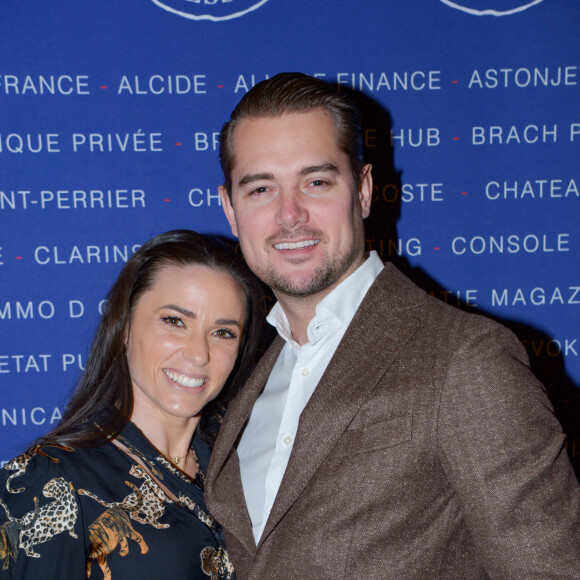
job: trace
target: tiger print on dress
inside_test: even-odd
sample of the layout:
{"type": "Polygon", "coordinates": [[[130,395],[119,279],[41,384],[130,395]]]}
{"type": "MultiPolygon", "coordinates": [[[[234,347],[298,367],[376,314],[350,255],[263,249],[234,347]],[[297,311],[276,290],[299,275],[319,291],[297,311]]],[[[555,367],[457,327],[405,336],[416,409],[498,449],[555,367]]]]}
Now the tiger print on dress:
{"type": "Polygon", "coordinates": [[[0,526],[0,560],[5,560],[2,569],[7,570],[10,564],[10,557],[16,562],[18,555],[19,542],[21,533],[36,522],[39,510],[39,501],[37,497],[34,497],[34,511],[26,514],[20,519],[12,518],[9,512],[8,506],[0,498],[0,503],[5,511],[8,521],[0,526]]]}
{"type": "Polygon", "coordinates": [[[128,514],[121,508],[116,506],[108,509],[89,526],[89,539],[91,548],[88,557],[86,575],[88,579],[91,575],[92,561],[96,560],[102,570],[105,580],[111,580],[111,571],[107,562],[107,556],[119,546],[119,553],[123,557],[129,553],[128,538],[138,542],[142,554],[148,553],[149,549],[142,535],[135,531],[132,526],[128,514]]]}
{"type": "Polygon", "coordinates": [[[130,515],[138,513],[143,508],[144,498],[139,488],[125,480],[125,484],[134,490],[120,502],[108,504],[87,490],[79,490],[79,494],[88,496],[109,509],[101,514],[89,527],[89,538],[91,547],[87,563],[87,578],[90,577],[92,561],[96,560],[104,575],[104,580],[111,580],[111,571],[107,562],[107,557],[118,545],[120,549],[120,555],[125,556],[129,553],[128,539],[132,539],[140,545],[142,555],[147,553],[149,549],[142,535],[134,530],[129,519],[130,515]]]}

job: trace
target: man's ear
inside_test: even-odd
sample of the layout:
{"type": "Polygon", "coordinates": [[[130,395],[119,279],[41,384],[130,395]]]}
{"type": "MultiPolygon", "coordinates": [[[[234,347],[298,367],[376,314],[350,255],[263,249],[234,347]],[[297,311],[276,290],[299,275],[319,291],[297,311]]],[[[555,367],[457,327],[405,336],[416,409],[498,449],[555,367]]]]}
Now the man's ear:
{"type": "Polygon", "coordinates": [[[362,168],[358,194],[363,219],[367,218],[370,214],[373,191],[373,181],[371,172],[372,166],[371,164],[367,164],[362,168]]]}
{"type": "Polygon", "coordinates": [[[233,235],[238,237],[238,233],[234,210],[231,201],[230,197],[227,190],[224,186],[219,186],[218,189],[221,200],[222,206],[226,217],[228,221],[233,235]]]}

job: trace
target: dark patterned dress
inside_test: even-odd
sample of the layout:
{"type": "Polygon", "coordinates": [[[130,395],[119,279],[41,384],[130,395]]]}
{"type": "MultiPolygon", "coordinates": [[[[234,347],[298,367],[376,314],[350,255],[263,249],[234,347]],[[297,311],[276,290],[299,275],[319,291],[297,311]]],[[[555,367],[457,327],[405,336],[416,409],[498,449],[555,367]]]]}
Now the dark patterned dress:
{"type": "Polygon", "coordinates": [[[138,463],[112,443],[89,449],[73,449],[53,446],[32,449],[6,464],[0,472],[0,579],[14,578],[30,580],[79,580],[84,578],[112,580],[158,580],[170,578],[174,580],[227,580],[235,577],[224,547],[221,530],[206,510],[203,495],[203,474],[209,461],[210,450],[196,432],[192,445],[201,470],[193,481],[159,454],[134,424],[129,423],[117,440],[142,460],[138,463]]]}

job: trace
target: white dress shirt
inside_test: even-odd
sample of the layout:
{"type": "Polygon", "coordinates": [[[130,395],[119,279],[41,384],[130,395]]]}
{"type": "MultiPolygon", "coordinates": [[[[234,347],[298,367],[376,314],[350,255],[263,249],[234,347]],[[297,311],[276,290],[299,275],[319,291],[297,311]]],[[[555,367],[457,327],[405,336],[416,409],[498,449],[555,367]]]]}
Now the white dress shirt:
{"type": "Polygon", "coordinates": [[[300,415],[314,391],[354,315],[369,288],[384,266],[377,253],[373,251],[365,262],[321,301],[316,307],[315,315],[307,327],[308,342],[301,346],[292,338],[288,320],[279,303],[275,304],[267,318],[286,342],[272,370],[264,390],[254,405],[249,421],[238,446],[238,452],[243,488],[255,539],[257,544],[263,532],[289,460],[297,430],[300,415]]]}

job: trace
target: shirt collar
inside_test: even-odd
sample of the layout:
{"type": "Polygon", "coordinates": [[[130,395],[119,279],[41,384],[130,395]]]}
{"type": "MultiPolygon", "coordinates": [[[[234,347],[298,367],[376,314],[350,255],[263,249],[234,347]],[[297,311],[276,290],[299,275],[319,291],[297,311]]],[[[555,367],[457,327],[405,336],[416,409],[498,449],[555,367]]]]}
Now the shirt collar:
{"type": "MultiPolygon", "coordinates": [[[[323,336],[328,334],[328,324],[337,326],[349,324],[368,290],[385,265],[375,251],[371,251],[368,258],[350,275],[344,280],[317,304],[315,314],[307,327],[308,339],[310,344],[317,342],[323,336]]],[[[267,317],[268,323],[275,327],[282,338],[287,342],[292,344],[295,342],[292,337],[289,322],[279,302],[276,303],[267,317]]]]}

